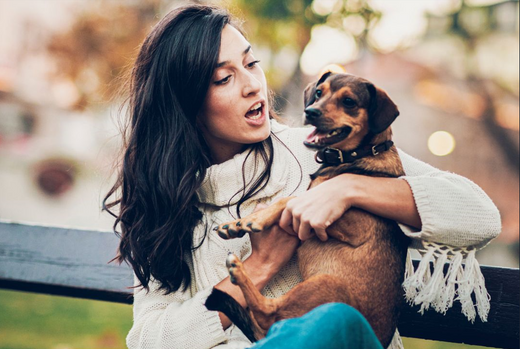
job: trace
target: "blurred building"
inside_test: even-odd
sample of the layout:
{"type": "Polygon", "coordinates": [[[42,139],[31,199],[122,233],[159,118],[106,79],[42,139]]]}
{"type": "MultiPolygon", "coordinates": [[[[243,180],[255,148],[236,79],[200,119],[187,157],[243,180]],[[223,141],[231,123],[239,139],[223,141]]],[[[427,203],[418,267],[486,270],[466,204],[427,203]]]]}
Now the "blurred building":
{"type": "Polygon", "coordinates": [[[101,198],[108,189],[117,141],[111,142],[110,136],[115,136],[117,132],[107,112],[75,112],[66,107],[74,97],[74,90],[66,84],[54,81],[50,75],[56,64],[45,47],[53,34],[69,27],[74,18],[73,8],[84,6],[79,1],[55,2],[33,1],[29,2],[1,1],[0,6],[0,30],[2,37],[0,44],[0,219],[48,225],[69,226],[109,230],[113,221],[100,210],[101,198]]]}

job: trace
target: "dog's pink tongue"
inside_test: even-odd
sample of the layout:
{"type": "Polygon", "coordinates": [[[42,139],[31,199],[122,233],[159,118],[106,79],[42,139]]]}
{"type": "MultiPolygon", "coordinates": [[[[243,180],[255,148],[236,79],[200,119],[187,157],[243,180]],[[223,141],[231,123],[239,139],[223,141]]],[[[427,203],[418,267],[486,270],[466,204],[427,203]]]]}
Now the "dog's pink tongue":
{"type": "Polygon", "coordinates": [[[318,143],[320,140],[321,139],[327,136],[327,133],[320,133],[315,127],[314,130],[307,136],[306,141],[308,143],[318,143]]]}
{"type": "Polygon", "coordinates": [[[311,133],[307,136],[306,141],[306,142],[311,143],[313,143],[317,137],[318,136],[318,132],[315,126],[311,133]]]}

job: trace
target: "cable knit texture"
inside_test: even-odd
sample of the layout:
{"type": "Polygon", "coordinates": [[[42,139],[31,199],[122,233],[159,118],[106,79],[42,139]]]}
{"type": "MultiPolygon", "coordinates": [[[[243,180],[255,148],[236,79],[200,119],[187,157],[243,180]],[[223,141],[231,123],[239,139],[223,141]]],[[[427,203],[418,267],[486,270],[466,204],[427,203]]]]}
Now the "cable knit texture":
{"type": "MultiPolygon", "coordinates": [[[[432,306],[436,311],[445,312],[457,297],[463,305],[463,311],[470,320],[474,319],[476,310],[484,321],[489,309],[489,300],[474,252],[499,234],[501,228],[500,217],[496,207],[480,188],[469,180],[457,175],[441,171],[399,151],[406,175],[402,178],[408,182],[412,190],[423,225],[421,232],[402,225],[402,230],[413,239],[412,247],[417,249],[424,255],[418,269],[414,271],[409,259],[404,284],[408,301],[422,306],[422,312],[432,306]],[[446,276],[439,272],[446,261],[452,264],[446,276]],[[427,266],[431,259],[439,266],[432,273],[427,266]],[[472,301],[471,294],[476,296],[476,305],[472,301]],[[466,265],[461,264],[466,258],[466,265]]],[[[194,245],[198,245],[208,232],[201,246],[190,256],[186,256],[192,275],[192,283],[186,292],[180,291],[167,295],[160,291],[156,282],[150,282],[150,292],[137,287],[134,294],[134,323],[127,338],[128,348],[157,349],[161,348],[178,349],[205,349],[209,348],[238,349],[252,345],[237,327],[233,326],[223,329],[217,312],[207,310],[203,304],[214,286],[228,276],[225,260],[229,252],[233,252],[243,260],[251,254],[250,240],[247,235],[240,239],[222,240],[210,229],[216,225],[236,218],[236,204],[242,193],[237,193],[249,179],[262,172],[253,154],[247,158],[246,151],[223,163],[210,167],[201,188],[197,192],[204,215],[203,221],[194,230],[194,245]],[[243,168],[247,178],[242,178],[243,168]]],[[[268,204],[275,198],[298,194],[306,190],[310,182],[309,174],[315,172],[319,166],[314,160],[314,153],[301,143],[310,130],[303,128],[289,128],[272,121],[272,131],[286,146],[273,137],[274,159],[271,178],[267,187],[241,206],[241,216],[251,213],[259,202],[268,204]]],[[[294,257],[270,282],[261,292],[268,297],[280,297],[302,280],[294,257]]],[[[389,348],[402,348],[401,340],[397,332],[389,348]]]]}

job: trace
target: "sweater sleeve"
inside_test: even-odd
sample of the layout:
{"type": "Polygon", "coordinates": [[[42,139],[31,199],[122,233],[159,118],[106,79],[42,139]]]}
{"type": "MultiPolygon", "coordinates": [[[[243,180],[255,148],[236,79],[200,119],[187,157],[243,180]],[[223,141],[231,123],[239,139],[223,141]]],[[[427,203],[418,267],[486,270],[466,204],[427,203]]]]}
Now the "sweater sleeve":
{"type": "Polygon", "coordinates": [[[416,232],[408,227],[402,226],[404,232],[411,238],[430,241],[457,247],[473,247],[478,249],[483,247],[498,235],[501,231],[501,219],[498,210],[494,204],[481,188],[467,178],[451,173],[439,170],[399,150],[405,173],[402,179],[406,180],[411,188],[422,223],[422,229],[416,232]]]}
{"type": "Polygon", "coordinates": [[[193,294],[189,289],[185,292],[179,291],[166,295],[158,287],[157,282],[151,282],[149,292],[142,288],[138,288],[134,293],[134,323],[127,337],[127,345],[129,349],[157,349],[161,348],[176,349],[203,349],[212,348],[227,341],[227,337],[216,311],[208,311],[204,304],[212,289],[203,290],[193,294]]]}
{"type": "Polygon", "coordinates": [[[470,321],[474,321],[477,313],[482,321],[486,321],[489,310],[489,296],[485,287],[485,282],[475,255],[476,250],[481,249],[501,232],[501,220],[498,210],[489,197],[474,183],[464,177],[437,169],[399,150],[405,174],[402,178],[409,184],[423,225],[419,232],[401,224],[401,230],[412,239],[411,247],[419,251],[422,257],[415,271],[410,258],[407,258],[407,271],[403,285],[407,299],[410,303],[422,306],[419,311],[423,312],[431,307],[444,314],[453,304],[454,300],[459,300],[464,314],[470,321]],[[447,272],[443,272],[446,263],[449,266],[447,272]],[[429,267],[433,261],[433,270],[429,267]]]}

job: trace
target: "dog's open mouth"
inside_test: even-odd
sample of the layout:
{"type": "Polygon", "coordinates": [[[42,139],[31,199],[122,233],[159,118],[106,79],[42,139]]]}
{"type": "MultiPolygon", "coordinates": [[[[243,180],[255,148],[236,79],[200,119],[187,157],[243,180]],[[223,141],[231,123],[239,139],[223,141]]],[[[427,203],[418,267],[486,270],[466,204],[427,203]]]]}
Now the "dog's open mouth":
{"type": "Polygon", "coordinates": [[[347,138],[353,128],[346,126],[348,127],[339,128],[331,130],[321,130],[317,128],[313,130],[303,143],[309,147],[315,147],[319,148],[331,145],[339,142],[347,138]]]}

